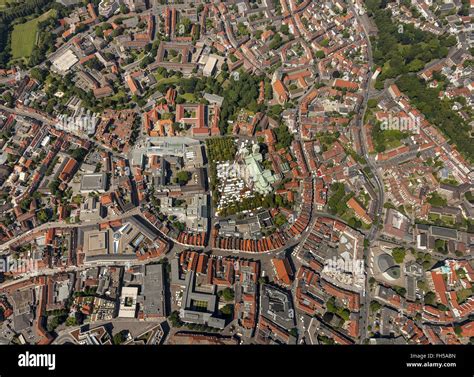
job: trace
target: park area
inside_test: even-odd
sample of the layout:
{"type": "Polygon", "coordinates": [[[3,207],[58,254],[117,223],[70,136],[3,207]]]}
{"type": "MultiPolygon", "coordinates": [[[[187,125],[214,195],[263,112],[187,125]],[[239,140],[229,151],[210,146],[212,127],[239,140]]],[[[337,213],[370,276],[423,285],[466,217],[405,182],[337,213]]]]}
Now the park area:
{"type": "Polygon", "coordinates": [[[12,37],[11,45],[12,51],[12,59],[18,59],[22,58],[27,59],[29,58],[33,50],[34,46],[36,42],[38,29],[38,23],[45,20],[54,15],[55,10],[49,10],[49,11],[40,16],[30,20],[22,24],[15,25],[13,30],[12,37]]]}

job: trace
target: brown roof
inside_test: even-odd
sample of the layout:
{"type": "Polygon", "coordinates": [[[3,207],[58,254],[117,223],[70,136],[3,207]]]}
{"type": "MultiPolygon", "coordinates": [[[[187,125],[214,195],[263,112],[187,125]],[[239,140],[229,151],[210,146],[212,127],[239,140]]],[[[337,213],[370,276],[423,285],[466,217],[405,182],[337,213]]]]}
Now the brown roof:
{"type": "Polygon", "coordinates": [[[290,266],[287,259],[272,259],[272,263],[275,269],[277,276],[278,280],[287,285],[291,285],[291,280],[290,275],[292,275],[291,267],[290,266]]]}

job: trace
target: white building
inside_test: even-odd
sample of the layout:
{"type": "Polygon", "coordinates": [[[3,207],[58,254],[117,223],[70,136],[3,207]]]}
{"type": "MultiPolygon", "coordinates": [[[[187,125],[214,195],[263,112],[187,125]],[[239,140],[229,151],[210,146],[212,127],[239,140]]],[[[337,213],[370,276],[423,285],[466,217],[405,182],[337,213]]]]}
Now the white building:
{"type": "Polygon", "coordinates": [[[77,57],[74,52],[70,49],[67,49],[65,52],[60,55],[55,57],[52,61],[53,70],[57,71],[59,73],[65,73],[71,68],[79,61],[77,57]]]}
{"type": "Polygon", "coordinates": [[[207,77],[211,77],[213,75],[217,62],[217,58],[213,57],[214,56],[209,56],[205,65],[203,69],[203,75],[207,77]]]}
{"type": "Polygon", "coordinates": [[[120,299],[120,307],[118,317],[125,318],[135,318],[136,314],[137,304],[138,291],[138,287],[122,287],[122,293],[120,299]]]}
{"type": "Polygon", "coordinates": [[[118,0],[102,0],[99,4],[99,15],[109,18],[110,17],[119,9],[120,5],[120,1],[118,0]]]}

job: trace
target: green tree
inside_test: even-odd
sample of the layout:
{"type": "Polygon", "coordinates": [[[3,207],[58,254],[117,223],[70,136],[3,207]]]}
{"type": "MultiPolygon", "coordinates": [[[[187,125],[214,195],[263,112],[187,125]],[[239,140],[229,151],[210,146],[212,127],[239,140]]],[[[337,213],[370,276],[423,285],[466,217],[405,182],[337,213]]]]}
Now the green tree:
{"type": "Polygon", "coordinates": [[[191,173],[187,171],[181,170],[183,171],[179,171],[176,175],[176,182],[181,185],[183,185],[187,183],[191,178],[191,173]]]}
{"type": "Polygon", "coordinates": [[[319,59],[323,59],[325,57],[325,53],[321,50],[318,50],[315,55],[317,55],[315,56],[319,59]]]}
{"type": "Polygon", "coordinates": [[[292,133],[291,135],[287,126],[282,124],[278,128],[274,129],[275,134],[277,141],[277,146],[276,144],[277,149],[284,148],[288,148],[291,144],[293,140],[293,136],[292,133]]]}
{"type": "Polygon", "coordinates": [[[50,217],[47,210],[46,209],[42,209],[38,211],[37,216],[38,219],[40,223],[43,223],[41,224],[48,222],[48,221],[50,218],[50,217]]]}
{"type": "Polygon", "coordinates": [[[454,327],[454,331],[457,336],[460,337],[462,336],[462,327],[459,325],[455,325],[454,327]]]}
{"type": "Polygon", "coordinates": [[[77,319],[74,317],[68,317],[66,321],[66,326],[76,326],[77,324],[77,319]]]}
{"type": "Polygon", "coordinates": [[[225,301],[233,301],[235,296],[234,290],[230,288],[226,287],[222,292],[222,297],[223,297],[225,301]]]}
{"type": "Polygon", "coordinates": [[[373,300],[370,302],[369,309],[370,307],[370,312],[373,313],[377,312],[383,306],[377,301],[373,300]]]}
{"type": "Polygon", "coordinates": [[[282,24],[280,28],[280,32],[286,35],[289,35],[290,32],[289,27],[287,24],[282,24]]]}
{"type": "Polygon", "coordinates": [[[406,255],[406,251],[404,248],[398,247],[393,249],[392,250],[392,257],[394,258],[395,262],[399,264],[403,263],[406,255]]]}
{"type": "Polygon", "coordinates": [[[173,311],[168,318],[168,319],[173,327],[182,327],[183,324],[179,316],[179,312],[177,311],[173,311]]]}
{"type": "Polygon", "coordinates": [[[127,338],[128,331],[126,330],[122,330],[113,336],[113,342],[115,345],[119,345],[123,343],[127,338]]]}
{"type": "Polygon", "coordinates": [[[335,303],[335,299],[334,297],[330,297],[326,303],[326,307],[327,311],[331,313],[335,313],[337,310],[337,308],[335,303]]]}
{"type": "Polygon", "coordinates": [[[220,311],[224,316],[229,317],[233,314],[233,305],[228,304],[226,305],[220,309],[220,311]]]}
{"type": "Polygon", "coordinates": [[[434,305],[435,304],[436,296],[434,292],[430,291],[425,294],[424,299],[425,304],[432,305],[434,305]]]}

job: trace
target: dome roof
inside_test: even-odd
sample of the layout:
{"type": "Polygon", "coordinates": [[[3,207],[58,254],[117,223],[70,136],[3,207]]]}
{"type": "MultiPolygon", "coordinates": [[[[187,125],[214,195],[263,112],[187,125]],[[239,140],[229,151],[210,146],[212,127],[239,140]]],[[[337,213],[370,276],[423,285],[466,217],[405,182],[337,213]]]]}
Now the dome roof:
{"type": "Polygon", "coordinates": [[[377,258],[377,265],[379,269],[381,272],[385,272],[392,267],[396,265],[394,260],[392,256],[388,254],[384,253],[377,258]]]}
{"type": "Polygon", "coordinates": [[[401,275],[401,271],[400,266],[396,265],[391,267],[384,272],[384,276],[394,280],[398,279],[401,275]]]}

